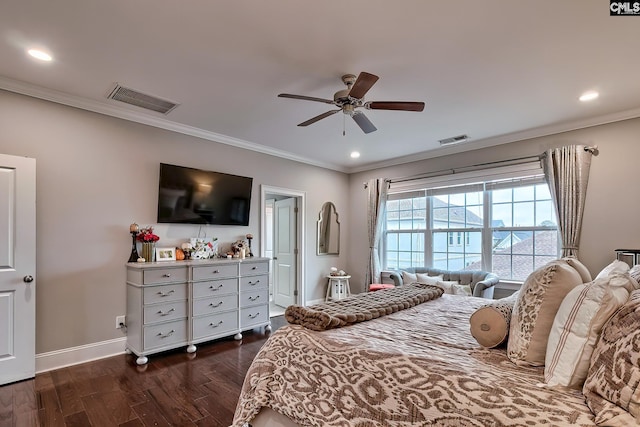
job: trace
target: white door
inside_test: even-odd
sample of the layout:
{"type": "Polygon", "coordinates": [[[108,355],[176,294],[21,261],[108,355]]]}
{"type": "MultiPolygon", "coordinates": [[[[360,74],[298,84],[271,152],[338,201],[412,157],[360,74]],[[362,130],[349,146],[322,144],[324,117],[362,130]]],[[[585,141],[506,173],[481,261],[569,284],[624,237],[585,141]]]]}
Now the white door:
{"type": "Polygon", "coordinates": [[[36,226],[35,215],[35,159],[4,155],[0,155],[0,385],[35,377],[35,314],[36,294],[35,265],[36,226]]]}
{"type": "Polygon", "coordinates": [[[280,306],[285,307],[296,303],[296,258],[297,254],[296,243],[296,219],[297,215],[296,202],[296,198],[289,198],[280,201],[276,201],[274,205],[274,216],[275,220],[274,231],[274,303],[280,306]]]}

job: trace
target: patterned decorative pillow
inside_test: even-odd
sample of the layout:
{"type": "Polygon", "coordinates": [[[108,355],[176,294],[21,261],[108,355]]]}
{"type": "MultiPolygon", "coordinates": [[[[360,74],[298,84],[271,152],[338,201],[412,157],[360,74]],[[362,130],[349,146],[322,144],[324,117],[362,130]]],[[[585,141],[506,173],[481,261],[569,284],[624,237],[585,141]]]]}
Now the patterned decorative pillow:
{"type": "Polygon", "coordinates": [[[630,276],[636,283],[636,289],[640,289],[640,264],[638,265],[634,265],[628,272],[630,276]]]}
{"type": "Polygon", "coordinates": [[[596,424],[601,425],[622,425],[626,426],[635,425],[636,420],[640,417],[640,354],[638,350],[640,343],[640,290],[634,290],[629,299],[604,325],[601,335],[592,355],[590,368],[583,389],[587,403],[596,416],[596,424]]]}
{"type": "Polygon", "coordinates": [[[513,308],[507,350],[507,355],[512,362],[520,365],[543,366],[545,361],[548,336],[556,314],[565,296],[575,287],[583,283],[580,274],[564,260],[556,260],[549,263],[530,274],[520,290],[518,298],[513,308]]]}
{"type": "Polygon", "coordinates": [[[566,257],[561,259],[564,260],[578,272],[582,278],[583,283],[588,283],[592,281],[592,277],[589,271],[586,266],[575,257],[566,257]]]}
{"type": "Polygon", "coordinates": [[[480,345],[487,348],[493,348],[505,342],[509,332],[509,328],[513,307],[518,297],[519,290],[508,297],[493,301],[478,308],[470,317],[470,332],[480,345]]]}
{"type": "Polygon", "coordinates": [[[550,386],[562,386],[574,388],[582,387],[588,372],[592,353],[603,326],[613,313],[628,300],[630,292],[634,290],[634,285],[628,274],[615,274],[604,278],[597,279],[590,283],[580,285],[571,290],[564,299],[557,313],[549,336],[545,362],[545,382],[550,386]]]}

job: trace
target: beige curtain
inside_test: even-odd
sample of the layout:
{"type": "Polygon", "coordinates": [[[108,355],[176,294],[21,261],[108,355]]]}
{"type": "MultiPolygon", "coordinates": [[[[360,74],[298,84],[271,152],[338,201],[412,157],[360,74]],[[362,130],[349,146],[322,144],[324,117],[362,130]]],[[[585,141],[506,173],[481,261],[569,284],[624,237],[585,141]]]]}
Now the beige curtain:
{"type": "Polygon", "coordinates": [[[368,284],[381,282],[381,272],[379,252],[379,243],[382,237],[384,216],[385,218],[386,203],[389,185],[388,179],[373,179],[368,181],[367,185],[368,193],[368,232],[370,253],[366,277],[366,285],[368,290],[368,284]]]}
{"type": "Polygon", "coordinates": [[[562,242],[562,257],[569,256],[577,257],[578,253],[580,234],[588,181],[592,152],[591,148],[581,145],[571,145],[547,150],[542,157],[544,173],[555,205],[562,242]]]}

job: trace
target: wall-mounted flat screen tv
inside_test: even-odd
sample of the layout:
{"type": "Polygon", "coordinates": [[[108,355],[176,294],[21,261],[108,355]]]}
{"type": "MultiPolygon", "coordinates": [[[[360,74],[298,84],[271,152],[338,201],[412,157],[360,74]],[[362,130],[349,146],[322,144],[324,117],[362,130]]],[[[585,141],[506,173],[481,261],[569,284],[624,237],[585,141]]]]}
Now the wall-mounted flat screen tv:
{"type": "Polygon", "coordinates": [[[164,223],[235,225],[249,226],[252,185],[253,178],[217,172],[160,163],[157,223],[164,223]]]}

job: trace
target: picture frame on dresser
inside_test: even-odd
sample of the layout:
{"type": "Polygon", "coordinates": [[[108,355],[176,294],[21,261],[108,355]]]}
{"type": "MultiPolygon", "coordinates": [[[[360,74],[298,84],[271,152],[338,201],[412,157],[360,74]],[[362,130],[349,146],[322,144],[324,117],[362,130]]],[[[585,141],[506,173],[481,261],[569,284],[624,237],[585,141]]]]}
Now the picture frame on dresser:
{"type": "Polygon", "coordinates": [[[170,247],[166,247],[164,248],[157,248],[155,249],[156,253],[156,261],[158,262],[169,261],[176,261],[176,255],[175,248],[170,247]]]}

